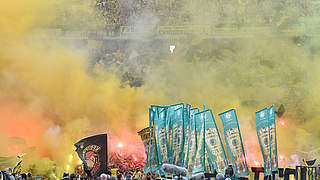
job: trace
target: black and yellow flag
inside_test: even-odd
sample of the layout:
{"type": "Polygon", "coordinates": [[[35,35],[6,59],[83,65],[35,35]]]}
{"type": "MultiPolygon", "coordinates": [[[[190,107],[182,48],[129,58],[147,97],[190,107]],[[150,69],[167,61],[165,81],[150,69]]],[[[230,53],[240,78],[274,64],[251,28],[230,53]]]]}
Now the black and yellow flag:
{"type": "Polygon", "coordinates": [[[83,161],[84,167],[85,172],[91,177],[96,177],[100,176],[101,173],[106,173],[107,171],[107,159],[108,154],[107,149],[107,134],[102,134],[100,135],[92,136],[81,140],[75,144],[73,145],[76,147],[76,151],[78,154],[79,158],[83,161]]]}

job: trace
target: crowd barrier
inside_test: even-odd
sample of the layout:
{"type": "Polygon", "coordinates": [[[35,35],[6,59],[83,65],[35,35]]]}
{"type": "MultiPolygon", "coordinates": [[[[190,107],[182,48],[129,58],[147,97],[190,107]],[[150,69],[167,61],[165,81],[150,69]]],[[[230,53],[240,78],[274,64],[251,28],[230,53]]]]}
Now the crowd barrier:
{"type": "Polygon", "coordinates": [[[263,176],[264,172],[264,168],[262,167],[251,167],[250,178],[250,179],[255,180],[261,180],[259,179],[268,180],[319,180],[320,178],[320,167],[316,167],[312,166],[313,167],[303,166],[294,166],[296,167],[291,167],[279,168],[279,170],[275,172],[270,176],[263,176]]]}

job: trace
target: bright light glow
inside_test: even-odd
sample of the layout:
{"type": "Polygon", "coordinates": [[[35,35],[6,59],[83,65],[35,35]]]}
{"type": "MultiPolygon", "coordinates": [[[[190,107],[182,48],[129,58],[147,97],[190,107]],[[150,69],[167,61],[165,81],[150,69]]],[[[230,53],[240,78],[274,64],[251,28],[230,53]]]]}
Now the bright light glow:
{"type": "Polygon", "coordinates": [[[137,161],[137,158],[134,158],[134,161],[137,161]]]}
{"type": "Polygon", "coordinates": [[[119,148],[122,148],[123,147],[123,143],[121,142],[119,142],[118,145],[119,148]]]}
{"type": "Polygon", "coordinates": [[[80,165],[83,163],[81,159],[79,159],[78,162],[79,166],[80,165]]]}
{"type": "Polygon", "coordinates": [[[279,122],[280,126],[285,127],[286,123],[284,120],[280,120],[279,122]]]}
{"type": "Polygon", "coordinates": [[[68,157],[69,159],[69,163],[71,163],[73,159],[73,155],[71,153],[68,157]]]}
{"type": "Polygon", "coordinates": [[[280,160],[284,160],[286,158],[282,155],[279,156],[280,160]]]}
{"type": "Polygon", "coordinates": [[[70,165],[67,165],[66,168],[67,171],[71,170],[70,169],[70,165]]]}
{"type": "Polygon", "coordinates": [[[259,165],[257,161],[254,161],[254,163],[256,166],[259,165]]]}

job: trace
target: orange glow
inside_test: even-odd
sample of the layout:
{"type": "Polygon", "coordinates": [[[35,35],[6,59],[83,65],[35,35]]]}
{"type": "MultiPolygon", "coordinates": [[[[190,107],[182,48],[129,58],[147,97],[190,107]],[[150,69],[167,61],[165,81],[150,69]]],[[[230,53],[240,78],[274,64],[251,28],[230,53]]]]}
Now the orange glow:
{"type": "Polygon", "coordinates": [[[122,148],[124,146],[122,142],[119,142],[118,145],[119,148],[122,148]]]}
{"type": "Polygon", "coordinates": [[[284,120],[280,120],[279,122],[280,126],[285,127],[286,126],[286,122],[284,120]]]}
{"type": "Polygon", "coordinates": [[[7,155],[12,155],[17,153],[21,153],[25,146],[35,146],[38,153],[42,156],[51,157],[48,149],[46,146],[46,142],[43,135],[44,135],[46,130],[49,125],[48,120],[44,118],[40,115],[27,110],[23,109],[17,105],[13,105],[6,102],[2,98],[0,105],[0,119],[6,119],[6,121],[0,121],[0,127],[6,127],[1,130],[3,134],[5,134],[9,137],[19,137],[24,139],[26,143],[25,145],[18,145],[14,144],[12,145],[8,145],[9,154],[7,155]]]}

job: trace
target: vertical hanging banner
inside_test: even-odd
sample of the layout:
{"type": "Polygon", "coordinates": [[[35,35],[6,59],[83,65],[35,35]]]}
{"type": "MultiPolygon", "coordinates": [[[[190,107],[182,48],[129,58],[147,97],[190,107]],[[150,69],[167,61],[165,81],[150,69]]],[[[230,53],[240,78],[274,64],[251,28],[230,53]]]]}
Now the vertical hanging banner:
{"type": "Polygon", "coordinates": [[[269,118],[269,112],[268,108],[265,108],[255,113],[256,122],[256,126],[257,134],[260,146],[264,161],[264,175],[267,176],[272,174],[271,165],[271,157],[270,138],[269,118]]]}
{"type": "Polygon", "coordinates": [[[168,154],[166,130],[166,109],[167,111],[166,107],[157,107],[158,123],[158,124],[155,131],[157,134],[157,139],[156,139],[158,143],[158,157],[160,164],[163,163],[168,163],[168,154]]]}
{"type": "Polygon", "coordinates": [[[278,161],[277,148],[277,144],[276,131],[275,116],[274,105],[272,105],[269,109],[269,114],[268,112],[269,117],[270,131],[270,137],[271,155],[271,165],[272,171],[278,171],[278,161]]]}
{"type": "Polygon", "coordinates": [[[210,158],[210,156],[208,154],[208,149],[206,145],[205,147],[205,164],[204,162],[205,166],[205,170],[203,170],[207,173],[214,173],[214,169],[215,170],[212,162],[213,162],[212,158],[210,158]]]}
{"type": "Polygon", "coordinates": [[[187,167],[189,175],[191,175],[193,170],[193,166],[195,162],[196,151],[197,143],[196,131],[195,124],[195,119],[194,114],[198,113],[199,111],[199,109],[198,108],[194,108],[190,110],[190,130],[189,135],[188,150],[187,159],[186,164],[187,162],[187,167]]]}
{"type": "Polygon", "coordinates": [[[184,111],[183,128],[183,144],[182,159],[182,165],[183,167],[187,167],[187,161],[188,149],[188,145],[190,134],[190,104],[187,104],[185,109],[184,111]]]}
{"type": "Polygon", "coordinates": [[[218,173],[224,173],[226,168],[228,167],[228,164],[225,152],[217,126],[213,115],[211,110],[207,110],[203,113],[205,113],[205,119],[204,124],[205,122],[205,145],[209,162],[218,173]]]}
{"type": "Polygon", "coordinates": [[[150,164],[151,160],[150,159],[152,139],[151,137],[153,137],[153,129],[152,120],[154,117],[155,111],[154,109],[156,108],[149,108],[149,138],[148,147],[147,156],[144,167],[143,168],[144,172],[150,172],[151,165],[150,164]]]}
{"type": "Polygon", "coordinates": [[[173,129],[173,139],[172,148],[172,164],[174,164],[180,166],[181,166],[182,158],[183,142],[183,125],[184,111],[184,107],[182,107],[180,108],[175,110],[174,114],[173,129]]]}
{"type": "Polygon", "coordinates": [[[79,157],[82,161],[84,165],[84,169],[87,174],[91,177],[95,177],[93,178],[99,177],[101,173],[106,173],[107,171],[107,154],[108,156],[107,147],[107,134],[102,134],[100,135],[92,136],[81,140],[75,144],[73,145],[76,147],[76,151],[79,157]]]}
{"type": "Polygon", "coordinates": [[[175,116],[176,110],[180,108],[184,108],[184,104],[182,103],[178,104],[176,104],[174,105],[168,106],[167,110],[166,123],[167,141],[168,143],[167,148],[168,146],[168,151],[169,163],[172,164],[173,158],[172,160],[173,154],[173,125],[175,122],[175,116]]]}
{"type": "Polygon", "coordinates": [[[154,111],[154,115],[153,115],[151,120],[151,124],[153,128],[151,148],[150,161],[150,169],[151,171],[155,171],[159,169],[159,165],[160,163],[158,157],[158,150],[157,137],[158,133],[155,131],[158,129],[159,123],[159,112],[158,107],[151,106],[153,107],[151,107],[154,111]]]}
{"type": "Polygon", "coordinates": [[[196,136],[197,140],[196,153],[194,167],[192,173],[195,174],[200,173],[205,171],[205,150],[204,131],[204,125],[205,113],[203,112],[201,112],[194,115],[195,122],[196,136]]]}
{"type": "Polygon", "coordinates": [[[223,113],[219,114],[219,116],[222,121],[224,132],[226,144],[228,151],[229,158],[232,164],[235,174],[237,178],[242,177],[249,174],[245,155],[240,131],[236,114],[236,111],[232,109],[223,113]]]}

